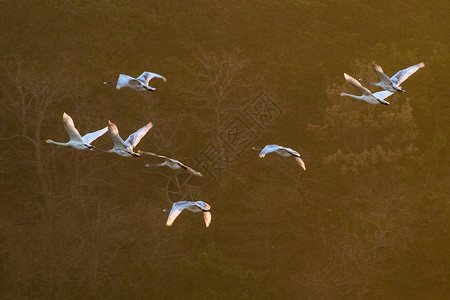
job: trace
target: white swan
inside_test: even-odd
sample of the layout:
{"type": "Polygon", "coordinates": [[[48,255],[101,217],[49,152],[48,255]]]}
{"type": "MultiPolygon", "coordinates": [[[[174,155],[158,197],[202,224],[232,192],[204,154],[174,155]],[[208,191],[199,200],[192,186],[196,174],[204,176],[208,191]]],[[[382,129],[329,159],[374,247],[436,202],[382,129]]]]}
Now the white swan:
{"type": "Polygon", "coordinates": [[[134,133],[129,136],[125,141],[120,137],[118,129],[116,125],[108,120],[108,130],[114,145],[112,149],[108,150],[103,150],[103,152],[115,153],[123,157],[132,157],[130,156],[140,157],[140,154],[134,152],[134,149],[140,141],[153,126],[151,122],[144,126],[134,133]]]}
{"type": "Polygon", "coordinates": [[[180,201],[174,203],[168,217],[166,224],[166,226],[172,226],[173,222],[184,209],[187,209],[193,212],[203,212],[204,219],[206,227],[209,227],[211,220],[210,205],[202,201],[197,201],[193,202],[189,201],[180,201]]]}
{"type": "Polygon", "coordinates": [[[399,92],[407,92],[401,88],[400,84],[404,81],[411,75],[421,68],[425,66],[423,62],[412,66],[402,70],[398,71],[395,75],[390,78],[385,74],[384,74],[383,70],[380,65],[374,64],[373,69],[381,81],[377,83],[364,78],[360,78],[359,81],[368,81],[374,85],[379,87],[392,93],[399,92]]]}
{"type": "Polygon", "coordinates": [[[144,71],[137,79],[127,75],[121,74],[120,73],[117,83],[107,82],[102,83],[105,84],[116,85],[116,89],[120,89],[124,87],[128,87],[133,89],[137,91],[156,91],[156,88],[151,87],[148,85],[150,80],[154,78],[158,78],[163,79],[165,83],[167,79],[158,74],[150,72],[144,71]]]}
{"type": "Polygon", "coordinates": [[[273,144],[271,145],[267,145],[262,149],[254,147],[251,149],[261,151],[259,155],[260,158],[264,158],[266,154],[273,152],[276,153],[281,156],[286,157],[294,157],[294,158],[299,165],[305,170],[306,170],[306,168],[305,164],[301,158],[300,159],[300,154],[296,151],[290,148],[285,147],[273,144]]]}
{"type": "Polygon", "coordinates": [[[355,79],[349,75],[345,73],[344,72],[344,76],[347,82],[348,82],[358,89],[362,92],[362,96],[352,95],[354,94],[341,93],[340,96],[345,96],[352,97],[356,99],[362,100],[368,103],[373,104],[378,104],[380,103],[385,105],[389,105],[390,103],[384,100],[386,98],[393,94],[392,93],[388,91],[382,91],[374,93],[371,93],[368,89],[364,87],[355,79]]]}
{"type": "Polygon", "coordinates": [[[166,166],[172,169],[177,170],[183,169],[187,171],[189,173],[196,176],[203,176],[201,173],[196,171],[177,160],[165,156],[154,154],[155,153],[140,151],[139,149],[138,153],[140,154],[144,154],[158,157],[166,159],[165,160],[165,162],[158,164],[146,164],[146,167],[159,166],[166,166]]]}
{"type": "Polygon", "coordinates": [[[97,131],[87,134],[82,137],[77,130],[71,117],[64,112],[63,117],[64,126],[70,138],[69,142],[65,143],[60,142],[56,142],[48,138],[45,142],[63,146],[70,146],[77,149],[81,150],[90,149],[98,149],[93,146],[89,144],[108,131],[108,128],[106,127],[97,131]]]}

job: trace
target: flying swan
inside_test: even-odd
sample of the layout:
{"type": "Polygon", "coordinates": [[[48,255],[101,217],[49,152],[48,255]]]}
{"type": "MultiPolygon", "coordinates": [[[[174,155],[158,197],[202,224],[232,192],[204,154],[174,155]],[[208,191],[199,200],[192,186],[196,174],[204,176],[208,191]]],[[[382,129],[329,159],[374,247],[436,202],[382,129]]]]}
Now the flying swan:
{"type": "Polygon", "coordinates": [[[117,126],[113,122],[108,121],[108,130],[114,145],[112,149],[108,150],[101,150],[104,152],[115,153],[123,157],[132,157],[130,156],[140,157],[140,154],[134,152],[134,149],[140,141],[153,126],[151,122],[149,123],[132,134],[124,141],[120,136],[117,126]]]}
{"type": "Polygon", "coordinates": [[[210,205],[202,201],[197,201],[193,202],[189,201],[180,201],[174,203],[168,217],[166,224],[166,226],[172,226],[173,222],[184,209],[187,209],[193,212],[203,212],[204,219],[206,227],[209,227],[211,220],[210,205]]]}
{"type": "Polygon", "coordinates": [[[392,93],[388,91],[383,91],[377,92],[372,94],[368,89],[364,87],[355,79],[349,75],[345,73],[344,72],[344,76],[347,82],[348,82],[352,85],[357,89],[359,89],[362,93],[361,97],[356,95],[344,93],[339,94],[342,96],[346,96],[365,101],[366,102],[372,104],[378,104],[380,103],[385,105],[389,105],[390,103],[384,100],[386,98],[393,94],[392,93]]]}
{"type": "Polygon", "coordinates": [[[140,154],[144,154],[163,158],[166,160],[162,163],[158,164],[146,164],[146,167],[159,166],[166,166],[174,170],[178,170],[183,169],[189,173],[196,176],[204,176],[199,172],[198,172],[187,166],[181,162],[175,159],[174,159],[161,155],[153,154],[155,153],[140,151],[139,149],[138,153],[140,154]]]}
{"type": "Polygon", "coordinates": [[[401,88],[400,84],[404,81],[411,75],[421,68],[425,66],[423,62],[412,66],[402,70],[398,71],[395,75],[390,78],[385,74],[384,75],[383,69],[378,65],[374,63],[373,68],[380,80],[380,82],[374,82],[369,80],[365,78],[360,78],[359,81],[367,81],[374,85],[379,87],[392,93],[401,92],[405,93],[406,91],[401,88]]]}
{"type": "Polygon", "coordinates": [[[77,149],[81,150],[92,149],[98,149],[93,146],[89,144],[108,131],[108,128],[106,127],[97,131],[86,134],[82,138],[78,131],[75,127],[74,123],[71,117],[64,112],[63,117],[64,126],[70,138],[69,142],[65,143],[60,142],[56,142],[48,138],[45,142],[63,146],[70,146],[77,149]]]}
{"type": "Polygon", "coordinates": [[[273,144],[271,145],[267,145],[262,149],[254,147],[252,149],[257,151],[261,150],[260,154],[259,155],[260,158],[264,158],[266,154],[274,152],[281,156],[286,157],[294,157],[294,158],[299,165],[305,170],[306,170],[306,168],[305,164],[301,158],[300,159],[300,154],[296,151],[290,148],[285,147],[273,144]]]}
{"type": "Polygon", "coordinates": [[[117,83],[109,82],[103,82],[103,84],[108,85],[116,85],[116,89],[118,90],[124,87],[128,87],[137,91],[156,91],[156,89],[148,85],[150,80],[154,78],[158,78],[163,79],[165,83],[167,79],[158,74],[150,72],[144,71],[137,79],[127,75],[121,74],[120,73],[117,83]]]}

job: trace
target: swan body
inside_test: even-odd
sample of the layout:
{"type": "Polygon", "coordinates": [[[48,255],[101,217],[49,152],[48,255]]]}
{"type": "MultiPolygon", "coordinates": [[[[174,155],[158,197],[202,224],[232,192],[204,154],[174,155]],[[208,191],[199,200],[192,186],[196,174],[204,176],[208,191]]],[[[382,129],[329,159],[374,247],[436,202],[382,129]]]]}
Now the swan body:
{"type": "Polygon", "coordinates": [[[210,205],[202,201],[180,201],[174,203],[168,217],[166,224],[166,226],[172,226],[172,225],[174,221],[183,210],[185,209],[189,210],[193,212],[203,212],[204,219],[206,227],[209,227],[211,220],[210,205]]]}
{"type": "Polygon", "coordinates": [[[108,130],[114,145],[112,149],[103,152],[115,153],[123,157],[132,157],[130,156],[140,157],[140,154],[134,152],[134,149],[140,141],[153,126],[151,122],[129,136],[125,141],[120,137],[118,129],[116,125],[108,120],[108,130]]]}
{"type": "Polygon", "coordinates": [[[128,87],[137,91],[156,91],[156,89],[148,85],[150,80],[154,78],[160,78],[166,82],[166,78],[158,74],[150,72],[144,71],[139,77],[135,78],[124,74],[120,74],[118,78],[117,83],[107,82],[103,82],[103,84],[107,84],[116,85],[116,89],[118,90],[124,87],[128,87]]]}
{"type": "Polygon", "coordinates": [[[364,87],[358,81],[349,75],[345,73],[344,72],[344,77],[346,80],[348,82],[361,92],[363,94],[360,96],[346,93],[342,93],[339,95],[344,96],[346,96],[365,101],[366,102],[372,104],[380,104],[389,105],[390,103],[384,100],[386,98],[393,94],[392,93],[388,91],[382,91],[374,93],[370,92],[371,91],[364,87]]]}
{"type": "Polygon", "coordinates": [[[49,139],[44,142],[64,146],[70,146],[76,149],[80,150],[84,150],[88,149],[92,150],[97,149],[93,146],[89,144],[93,142],[93,141],[108,131],[108,128],[106,127],[97,131],[81,136],[75,126],[73,121],[71,117],[64,112],[63,115],[63,120],[64,126],[70,138],[69,142],[64,143],[62,142],[56,142],[50,139],[49,139]]]}
{"type": "Polygon", "coordinates": [[[166,166],[174,170],[178,170],[182,169],[193,175],[198,176],[204,176],[199,172],[198,172],[187,166],[181,162],[175,159],[170,158],[162,155],[159,155],[149,152],[138,151],[139,154],[143,154],[150,155],[166,159],[163,163],[157,164],[146,164],[146,167],[159,166],[166,166]]]}
{"type": "Polygon", "coordinates": [[[411,75],[421,68],[425,66],[423,62],[421,63],[414,65],[402,70],[398,71],[395,75],[390,78],[385,74],[380,66],[376,64],[373,65],[373,68],[380,80],[379,82],[374,82],[369,80],[365,78],[360,78],[359,81],[367,81],[374,85],[392,93],[399,92],[407,92],[401,88],[400,84],[404,81],[411,75]]]}
{"type": "Polygon", "coordinates": [[[271,153],[275,153],[283,157],[294,157],[294,158],[299,165],[305,170],[306,170],[306,168],[305,164],[301,158],[300,159],[300,154],[296,151],[290,148],[285,147],[273,144],[269,145],[267,145],[262,149],[261,149],[254,147],[251,149],[261,151],[259,155],[260,158],[264,158],[266,154],[271,153]]]}

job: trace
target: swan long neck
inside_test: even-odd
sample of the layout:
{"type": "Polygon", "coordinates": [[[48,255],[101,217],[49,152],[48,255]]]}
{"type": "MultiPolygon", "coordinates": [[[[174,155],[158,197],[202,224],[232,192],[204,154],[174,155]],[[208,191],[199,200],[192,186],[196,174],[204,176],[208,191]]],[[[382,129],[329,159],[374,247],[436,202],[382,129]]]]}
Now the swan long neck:
{"type": "Polygon", "coordinates": [[[69,144],[70,143],[57,142],[50,139],[49,139],[44,142],[58,145],[63,146],[68,146],[69,144]]]}
{"type": "Polygon", "coordinates": [[[360,96],[355,95],[346,93],[342,93],[339,95],[344,96],[351,97],[357,99],[361,99],[360,96]]]}
{"type": "Polygon", "coordinates": [[[116,85],[117,83],[106,81],[107,82],[103,82],[103,84],[108,85],[116,85]]]}

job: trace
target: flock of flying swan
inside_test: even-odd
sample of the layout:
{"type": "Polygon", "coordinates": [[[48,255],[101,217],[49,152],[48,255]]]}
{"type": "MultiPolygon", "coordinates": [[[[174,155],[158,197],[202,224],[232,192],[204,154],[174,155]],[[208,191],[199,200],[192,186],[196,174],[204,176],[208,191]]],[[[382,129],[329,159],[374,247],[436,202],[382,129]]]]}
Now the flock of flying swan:
{"type": "Polygon", "coordinates": [[[344,77],[348,83],[352,85],[362,93],[361,96],[345,93],[339,94],[342,96],[346,96],[361,100],[371,104],[380,104],[389,105],[390,103],[384,100],[391,95],[397,92],[405,93],[406,91],[399,86],[411,75],[421,68],[425,66],[423,62],[399,71],[395,75],[390,78],[385,74],[380,66],[375,64],[373,66],[374,71],[379,78],[380,81],[378,83],[369,80],[365,78],[360,78],[359,81],[367,81],[372,84],[378,87],[383,89],[383,91],[373,93],[368,89],[362,86],[356,79],[345,73],[344,72],[344,77]]]}
{"type": "MultiPolygon", "coordinates": [[[[108,126],[102,129],[81,136],[76,128],[72,119],[69,115],[63,112],[63,122],[70,139],[68,142],[56,142],[50,139],[44,142],[64,146],[70,146],[79,150],[91,150],[109,153],[115,153],[123,157],[141,157],[142,154],[156,157],[164,159],[164,162],[157,164],[146,164],[146,167],[156,167],[165,166],[175,170],[183,170],[192,175],[197,176],[203,176],[200,172],[196,171],[190,167],[175,159],[149,152],[139,150],[135,153],[135,148],[141,140],[154,125],[150,122],[129,136],[125,141],[120,137],[118,129],[116,125],[108,120],[108,126]],[[113,148],[109,150],[103,150],[91,145],[92,142],[107,132],[109,132],[113,144],[113,148]]],[[[389,105],[390,103],[384,100],[391,95],[397,92],[406,92],[400,86],[408,77],[424,66],[424,63],[420,63],[399,71],[393,76],[389,78],[383,71],[379,65],[374,64],[373,68],[380,81],[374,82],[364,78],[357,80],[344,72],[344,79],[363,94],[360,96],[341,92],[340,96],[346,96],[361,100],[371,104],[380,104],[389,105]],[[366,81],[384,90],[373,93],[362,85],[359,81],[366,81]]],[[[155,91],[157,90],[149,85],[150,80],[154,78],[158,78],[166,82],[166,78],[156,73],[148,72],[143,72],[139,77],[135,78],[124,74],[120,74],[116,83],[108,82],[103,82],[103,84],[116,85],[116,89],[127,87],[137,91],[155,91]]],[[[172,226],[174,221],[182,211],[186,209],[193,212],[203,212],[205,226],[209,227],[211,220],[210,205],[202,201],[179,201],[173,203],[165,226],[172,226]]],[[[273,144],[269,144],[262,148],[253,147],[252,150],[260,151],[259,157],[263,158],[270,153],[275,153],[283,157],[292,157],[302,169],[306,171],[306,166],[299,153],[293,149],[273,144]]]]}

